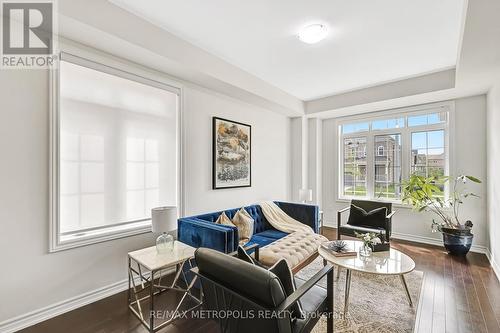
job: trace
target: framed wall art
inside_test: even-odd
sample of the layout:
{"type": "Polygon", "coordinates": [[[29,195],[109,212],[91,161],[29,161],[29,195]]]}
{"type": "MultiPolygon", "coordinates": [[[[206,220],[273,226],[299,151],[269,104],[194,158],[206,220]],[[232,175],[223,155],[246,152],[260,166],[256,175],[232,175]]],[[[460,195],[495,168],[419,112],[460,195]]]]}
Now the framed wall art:
{"type": "Polygon", "coordinates": [[[218,189],[242,187],[251,187],[251,126],[246,124],[217,117],[213,117],[213,189],[218,189]]]}

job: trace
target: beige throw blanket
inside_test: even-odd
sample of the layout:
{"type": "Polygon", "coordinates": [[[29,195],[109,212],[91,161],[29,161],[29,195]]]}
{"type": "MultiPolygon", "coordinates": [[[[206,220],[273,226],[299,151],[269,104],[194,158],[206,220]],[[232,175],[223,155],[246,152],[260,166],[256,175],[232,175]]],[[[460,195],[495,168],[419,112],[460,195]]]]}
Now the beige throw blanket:
{"type": "Polygon", "coordinates": [[[288,215],[282,210],[272,201],[266,201],[259,204],[261,207],[264,215],[271,225],[276,229],[287,233],[291,233],[297,231],[302,231],[306,232],[313,233],[312,228],[294,219],[288,215]]]}

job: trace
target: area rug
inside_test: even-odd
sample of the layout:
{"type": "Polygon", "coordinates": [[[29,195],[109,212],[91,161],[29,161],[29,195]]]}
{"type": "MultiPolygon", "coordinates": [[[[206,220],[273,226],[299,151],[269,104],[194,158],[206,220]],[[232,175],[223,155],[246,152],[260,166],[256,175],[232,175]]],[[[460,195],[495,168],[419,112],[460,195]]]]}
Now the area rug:
{"type": "MultiPolygon", "coordinates": [[[[338,282],[334,280],[334,316],[335,320],[334,331],[348,333],[363,333],[367,332],[374,333],[408,333],[413,332],[422,283],[424,274],[420,271],[413,271],[405,276],[414,305],[413,308],[409,306],[403,286],[398,276],[386,276],[352,272],[348,315],[343,319],[345,280],[345,269],[342,269],[338,282]]],[[[322,258],[320,257],[296,274],[296,278],[307,280],[320,270],[323,266],[322,258]]],[[[317,333],[326,332],[326,319],[322,317],[312,332],[317,333]]],[[[326,277],[319,282],[320,286],[326,288],[326,277]]]]}

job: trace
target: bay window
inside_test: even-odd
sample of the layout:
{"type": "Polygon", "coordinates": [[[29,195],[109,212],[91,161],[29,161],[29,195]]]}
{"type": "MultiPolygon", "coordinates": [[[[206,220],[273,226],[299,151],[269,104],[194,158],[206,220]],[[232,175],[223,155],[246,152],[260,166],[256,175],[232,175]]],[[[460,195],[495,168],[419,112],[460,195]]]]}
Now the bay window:
{"type": "MultiPolygon", "coordinates": [[[[338,196],[340,199],[363,198],[374,200],[382,200],[397,201],[401,200],[401,194],[402,182],[414,173],[428,177],[448,174],[449,166],[449,129],[451,104],[443,104],[432,107],[415,108],[410,111],[391,112],[381,116],[356,117],[342,119],[339,123],[339,176],[338,196]]],[[[443,193],[448,190],[442,186],[443,193]]]]}

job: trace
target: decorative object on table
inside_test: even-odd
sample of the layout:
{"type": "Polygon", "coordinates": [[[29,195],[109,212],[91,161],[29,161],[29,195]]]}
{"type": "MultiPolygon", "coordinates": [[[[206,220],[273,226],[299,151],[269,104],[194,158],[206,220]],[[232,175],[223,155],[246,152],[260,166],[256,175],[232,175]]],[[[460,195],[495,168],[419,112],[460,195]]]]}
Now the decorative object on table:
{"type": "Polygon", "coordinates": [[[454,178],[447,176],[440,176],[424,177],[417,174],[412,174],[409,180],[403,183],[403,202],[411,204],[414,210],[419,212],[426,211],[432,212],[439,217],[439,222],[433,219],[432,224],[432,232],[438,231],[442,233],[444,245],[449,254],[456,255],[466,255],[472,246],[473,236],[471,232],[473,225],[471,221],[466,221],[462,224],[459,215],[459,209],[464,200],[471,197],[478,197],[477,195],[467,190],[465,186],[469,181],[476,184],[482,183],[477,177],[462,175],[454,178]],[[450,187],[450,194],[448,198],[445,197],[444,188],[447,183],[450,187]]]}
{"type": "Polygon", "coordinates": [[[213,116],[213,189],[217,189],[243,187],[251,187],[251,126],[249,125],[213,116]]]}
{"type": "Polygon", "coordinates": [[[380,252],[389,251],[390,249],[390,242],[381,242],[380,244],[376,244],[372,246],[373,253],[374,252],[380,252]]]}
{"type": "Polygon", "coordinates": [[[176,230],[177,226],[177,207],[173,206],[167,206],[163,207],[152,208],[152,232],[155,233],[161,232],[162,233],[156,240],[156,249],[159,254],[165,253],[169,253],[173,251],[174,243],[174,237],[168,233],[176,230]]]}
{"type": "MultiPolygon", "coordinates": [[[[411,297],[415,304],[413,309],[403,302],[401,297],[404,292],[400,279],[396,276],[390,276],[352,271],[352,286],[350,290],[350,297],[347,317],[343,318],[343,310],[346,282],[346,274],[341,274],[338,281],[334,279],[334,333],[356,333],[360,332],[381,333],[395,332],[402,333],[413,333],[416,322],[417,304],[423,300],[421,294],[424,275],[422,271],[415,270],[405,275],[411,297]]],[[[319,257],[295,275],[296,280],[307,280],[316,274],[323,266],[323,258],[319,257]]],[[[326,329],[326,322],[322,317],[311,333],[324,333],[326,329]]],[[[327,288],[327,281],[323,278],[318,285],[327,288]]],[[[370,257],[376,260],[377,255],[370,257]]],[[[348,260],[354,260],[351,258],[344,258],[348,260]]]]}
{"type": "Polygon", "coordinates": [[[334,240],[336,241],[332,241],[326,242],[321,244],[321,246],[329,251],[335,256],[339,257],[350,256],[355,256],[358,254],[357,253],[354,249],[350,248],[349,244],[345,241],[341,240],[334,240]]]}
{"type": "Polygon", "coordinates": [[[350,206],[338,211],[337,216],[337,239],[340,239],[342,235],[354,237],[356,236],[356,232],[361,233],[371,232],[376,233],[384,234],[383,240],[389,243],[392,230],[392,218],[396,212],[392,210],[392,203],[388,202],[363,200],[352,200],[350,206]],[[342,213],[349,212],[349,218],[347,224],[342,224],[342,213]]]}
{"type": "Polygon", "coordinates": [[[367,256],[365,257],[371,256],[371,255],[373,251],[373,246],[382,243],[380,237],[380,235],[375,233],[357,233],[356,231],[356,237],[362,241],[364,245],[360,248],[359,253],[362,256],[367,256]]]}
{"type": "Polygon", "coordinates": [[[313,198],[313,194],[311,189],[300,189],[299,192],[299,201],[303,203],[305,203],[312,202],[313,198]]]}

